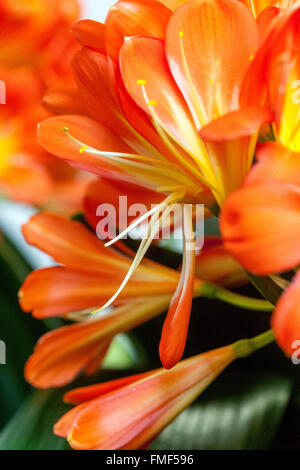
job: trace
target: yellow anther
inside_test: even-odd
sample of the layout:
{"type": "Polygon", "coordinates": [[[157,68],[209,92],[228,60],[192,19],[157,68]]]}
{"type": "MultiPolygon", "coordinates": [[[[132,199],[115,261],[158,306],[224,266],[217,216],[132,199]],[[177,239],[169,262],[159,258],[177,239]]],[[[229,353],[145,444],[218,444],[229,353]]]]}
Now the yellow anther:
{"type": "Polygon", "coordinates": [[[142,79],[138,79],[140,80],[137,80],[137,84],[140,85],[146,85],[147,84],[146,80],[142,79]]]}
{"type": "Polygon", "coordinates": [[[251,61],[254,59],[254,55],[251,55],[249,58],[250,62],[251,61]]]}
{"type": "Polygon", "coordinates": [[[156,106],[157,105],[157,101],[155,100],[149,100],[147,103],[148,106],[156,106]]]}
{"type": "Polygon", "coordinates": [[[183,31],[180,31],[179,34],[179,38],[183,38],[184,35],[183,31]]]}
{"type": "Polygon", "coordinates": [[[86,145],[82,146],[79,150],[80,155],[81,154],[85,152],[84,151],[88,148],[88,145],[86,145]]]}
{"type": "Polygon", "coordinates": [[[64,127],[61,128],[61,131],[66,132],[70,129],[69,128],[64,126],[64,127]]]}
{"type": "Polygon", "coordinates": [[[211,84],[215,83],[214,82],[214,81],[211,77],[209,80],[210,85],[211,84]]]}

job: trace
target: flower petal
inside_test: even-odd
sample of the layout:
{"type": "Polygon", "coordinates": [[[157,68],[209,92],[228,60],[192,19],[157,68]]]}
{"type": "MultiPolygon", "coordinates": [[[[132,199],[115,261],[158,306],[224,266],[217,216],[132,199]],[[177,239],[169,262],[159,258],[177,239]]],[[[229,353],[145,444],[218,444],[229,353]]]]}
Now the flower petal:
{"type": "Polygon", "coordinates": [[[299,310],[300,300],[300,272],[298,272],[290,285],[280,298],[273,314],[271,323],[278,344],[288,356],[291,356],[295,350],[299,350],[300,342],[300,314],[299,310]]]}
{"type": "Polygon", "coordinates": [[[114,5],[110,9],[106,19],[105,43],[108,54],[117,62],[119,58],[119,52],[124,42],[124,38],[134,36],[146,36],[160,39],[164,38],[165,29],[171,15],[171,11],[159,2],[155,1],[141,0],[120,0],[114,5]]]}
{"type": "Polygon", "coordinates": [[[254,151],[258,133],[262,125],[272,120],[272,114],[269,110],[262,108],[254,108],[248,107],[231,112],[213,121],[201,129],[199,133],[207,145],[208,152],[209,152],[216,168],[218,169],[217,174],[218,178],[219,198],[220,203],[223,203],[231,192],[241,187],[244,181],[245,177],[251,166],[254,156],[254,151]]]}
{"type": "Polygon", "coordinates": [[[96,228],[100,220],[97,210],[100,204],[110,204],[116,209],[116,215],[117,229],[120,223],[124,226],[121,231],[131,224],[136,218],[138,214],[128,214],[128,217],[126,221],[122,221],[120,212],[123,208],[127,214],[127,209],[134,208],[134,204],[138,210],[138,205],[144,205],[145,211],[151,210],[151,204],[159,204],[164,199],[164,195],[151,191],[146,188],[128,183],[110,181],[102,179],[100,179],[90,185],[86,193],[84,202],[85,214],[92,227],[96,228]]]}
{"type": "Polygon", "coordinates": [[[247,177],[246,182],[247,185],[261,183],[268,179],[272,179],[289,183],[294,184],[300,187],[300,153],[295,153],[283,146],[271,142],[267,142],[258,147],[257,154],[258,163],[254,165],[247,177]]]}
{"type": "MultiPolygon", "coordinates": [[[[104,305],[115,293],[127,272],[123,269],[116,270],[112,273],[108,272],[103,262],[103,270],[102,274],[93,272],[86,272],[63,267],[53,267],[35,271],[28,276],[23,285],[19,294],[21,306],[23,310],[28,312],[33,311],[33,316],[37,318],[43,318],[71,313],[83,310],[92,310],[99,306],[104,305]]],[[[173,281],[161,280],[159,271],[155,277],[156,272],[154,271],[152,280],[130,281],[120,295],[119,300],[121,301],[143,297],[148,299],[159,295],[172,294],[176,286],[176,277],[173,281]]]]}
{"type": "Polygon", "coordinates": [[[149,104],[154,103],[154,109],[155,113],[163,125],[174,138],[196,154],[199,153],[199,139],[191,117],[183,98],[170,73],[165,59],[163,43],[157,39],[145,38],[131,38],[126,40],[120,52],[120,66],[123,79],[128,92],[136,102],[144,111],[150,115],[150,111],[149,104]],[[143,85],[146,93],[146,97],[143,93],[143,85]]]}
{"type": "Polygon", "coordinates": [[[192,221],[188,215],[184,213],[184,223],[183,227],[184,235],[184,253],[181,277],[178,284],[177,289],[172,299],[166,319],[163,327],[159,349],[160,357],[162,364],[166,369],[170,369],[176,365],[181,359],[185,348],[189,324],[192,302],[194,291],[195,265],[195,242],[193,232],[192,221]]]}
{"type": "Polygon", "coordinates": [[[183,362],[171,371],[161,369],[153,372],[146,377],[142,374],[135,382],[116,389],[107,394],[79,406],[63,417],[55,426],[55,433],[64,437],[68,437],[73,449],[132,449],[141,448],[148,442],[200,394],[235,357],[231,346],[196,356],[183,362]]]}
{"type": "Polygon", "coordinates": [[[221,229],[226,249],[233,254],[246,269],[260,275],[274,273],[292,268],[300,263],[300,247],[299,243],[300,225],[300,191],[298,187],[274,181],[264,181],[263,183],[243,188],[230,195],[225,203],[221,216],[221,229]]]}
{"type": "Polygon", "coordinates": [[[270,123],[273,116],[270,110],[266,108],[256,107],[246,107],[226,114],[208,124],[198,132],[205,142],[225,142],[249,136],[255,135],[263,124],[270,123]]]}
{"type": "Polygon", "coordinates": [[[8,197],[24,202],[37,205],[46,203],[53,189],[53,181],[48,171],[40,165],[29,162],[29,167],[17,165],[6,165],[0,172],[0,188],[8,197]]]}
{"type": "Polygon", "coordinates": [[[202,126],[222,115],[238,108],[238,95],[244,74],[249,64],[249,60],[255,52],[259,40],[258,29],[253,17],[247,8],[239,2],[231,0],[196,0],[188,3],[174,13],[168,25],[166,37],[166,53],[170,68],[178,86],[183,93],[198,127],[202,126]]]}
{"type": "Polygon", "coordinates": [[[46,108],[51,112],[55,114],[84,114],[85,109],[80,96],[78,90],[74,88],[75,89],[50,89],[45,95],[43,99],[43,103],[46,108]]]}
{"type": "Polygon", "coordinates": [[[86,323],[63,327],[46,334],[41,338],[36,347],[33,354],[29,359],[25,368],[25,376],[30,383],[39,388],[49,388],[62,386],[70,382],[83,370],[88,368],[86,372],[91,372],[89,368],[91,360],[95,361],[95,353],[98,364],[103,357],[113,336],[121,332],[126,332],[163,312],[169,303],[170,295],[156,297],[145,303],[144,299],[130,302],[126,305],[100,319],[86,323]]]}
{"type": "Polygon", "coordinates": [[[249,278],[242,267],[225,248],[221,237],[205,237],[204,246],[200,254],[196,256],[195,273],[198,278],[204,281],[214,282],[225,287],[233,287],[243,285],[249,283],[249,278]]]}
{"type": "Polygon", "coordinates": [[[89,20],[81,20],[72,25],[72,32],[74,36],[81,45],[86,46],[97,51],[106,54],[105,41],[105,25],[97,21],[89,20]]]}
{"type": "Polygon", "coordinates": [[[109,178],[126,180],[130,178],[122,167],[122,165],[113,165],[109,160],[97,155],[84,152],[80,152],[80,145],[73,141],[62,129],[67,128],[70,135],[84,144],[101,151],[118,153],[122,152],[131,153],[132,151],[129,147],[107,128],[95,121],[84,116],[73,115],[50,118],[40,123],[38,129],[38,141],[46,150],[53,154],[62,158],[74,167],[86,170],[96,174],[105,176],[109,178]]]}
{"type": "Polygon", "coordinates": [[[47,213],[43,213],[33,216],[23,227],[23,233],[28,243],[37,247],[44,251],[54,258],[57,262],[64,264],[71,268],[91,273],[92,272],[103,274],[106,269],[108,274],[114,274],[116,270],[122,269],[128,269],[129,261],[125,258],[112,250],[105,248],[103,243],[99,240],[86,228],[80,223],[66,219],[62,217],[47,213]]]}
{"type": "Polygon", "coordinates": [[[146,377],[153,372],[147,372],[143,374],[138,374],[123,378],[85,387],[78,388],[67,392],[64,396],[64,402],[72,404],[80,404],[98,397],[104,395],[109,392],[119,389],[134,382],[138,379],[146,377]]]}
{"type": "Polygon", "coordinates": [[[281,10],[276,6],[270,6],[262,10],[262,11],[257,18],[257,23],[259,30],[261,43],[263,42],[269,32],[269,31],[272,26],[272,21],[277,17],[281,10]]]}
{"type": "Polygon", "coordinates": [[[81,97],[89,114],[98,121],[120,137],[133,149],[137,152],[142,154],[151,156],[151,150],[149,153],[149,146],[134,130],[135,127],[147,140],[149,137],[156,143],[157,139],[152,138],[154,133],[150,122],[144,114],[142,110],[137,107],[135,103],[126,96],[127,92],[123,90],[124,86],[121,80],[119,71],[116,65],[105,56],[87,48],[83,48],[75,54],[72,64],[76,80],[80,91],[81,97]],[[129,116],[131,124],[124,119],[124,115],[129,116]],[[124,112],[121,105],[123,99],[124,112]]]}

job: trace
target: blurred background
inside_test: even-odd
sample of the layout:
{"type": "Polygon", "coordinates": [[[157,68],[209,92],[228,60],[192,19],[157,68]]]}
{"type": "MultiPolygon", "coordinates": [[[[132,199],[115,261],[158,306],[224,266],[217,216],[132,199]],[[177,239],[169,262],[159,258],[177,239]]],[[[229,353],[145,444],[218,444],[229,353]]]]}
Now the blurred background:
{"type": "MultiPolygon", "coordinates": [[[[2,200],[0,203],[0,230],[7,234],[22,251],[24,253],[25,257],[29,259],[33,267],[43,267],[51,263],[47,256],[25,244],[20,229],[21,225],[26,222],[31,215],[37,210],[27,205],[14,203],[2,200]]],[[[82,18],[88,18],[104,22],[106,14],[110,7],[116,1],[112,0],[80,0],[81,7],[82,11],[81,16],[82,18]]]]}
{"type": "MultiPolygon", "coordinates": [[[[216,381],[193,406],[180,415],[176,421],[165,430],[151,447],[158,449],[300,449],[299,421],[300,415],[299,370],[286,359],[278,348],[274,345],[236,364],[216,381]]],[[[60,325],[61,320],[53,319],[41,323],[19,309],[17,298],[17,292],[26,275],[34,268],[46,266],[53,263],[47,256],[25,244],[19,227],[36,211],[32,206],[0,199],[0,230],[5,236],[0,245],[0,337],[7,345],[7,364],[0,367],[0,449],[68,449],[68,443],[52,435],[52,425],[68,408],[62,402],[62,395],[65,390],[34,391],[23,379],[24,364],[41,334],[60,325]]],[[[216,302],[200,299],[194,302],[186,356],[228,344],[240,338],[253,336],[269,328],[269,313],[241,311],[237,308],[216,302]]],[[[99,373],[98,381],[105,380],[160,366],[158,355],[158,342],[163,321],[162,317],[149,322],[128,335],[122,335],[114,341],[105,362],[105,369],[99,373]]],[[[82,17],[102,21],[114,0],[82,0],[82,17]]],[[[171,249],[163,251],[157,247],[150,250],[150,256],[173,267],[178,267],[181,258],[171,249]]],[[[217,230],[217,221],[213,218],[206,228],[206,233],[214,234],[217,230]]],[[[248,295],[254,294],[250,286],[238,290],[248,295]]]]}

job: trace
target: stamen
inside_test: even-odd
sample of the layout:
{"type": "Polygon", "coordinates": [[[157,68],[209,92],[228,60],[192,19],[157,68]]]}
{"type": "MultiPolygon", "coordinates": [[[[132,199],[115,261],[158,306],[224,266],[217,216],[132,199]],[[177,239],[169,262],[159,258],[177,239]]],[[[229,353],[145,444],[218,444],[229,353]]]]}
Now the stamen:
{"type": "Polygon", "coordinates": [[[257,17],[256,11],[254,3],[255,0],[254,1],[252,0],[248,0],[250,8],[252,11],[255,18],[257,17]]]}
{"type": "Polygon", "coordinates": [[[149,100],[147,104],[150,108],[150,106],[156,106],[157,105],[157,101],[155,100],[151,100],[150,101],[149,100]]]}
{"type": "Polygon", "coordinates": [[[61,129],[71,140],[77,144],[79,148],[78,150],[81,154],[85,152],[123,164],[128,166],[135,167],[139,169],[165,176],[165,172],[163,167],[168,168],[168,177],[183,184],[189,184],[189,180],[177,171],[174,170],[170,162],[163,160],[158,160],[154,158],[145,156],[127,153],[120,153],[101,151],[87,145],[75,138],[69,133],[69,129],[66,127],[62,127],[61,129]],[[149,165],[137,162],[131,161],[132,160],[138,160],[142,162],[150,163],[149,165]]]}
{"type": "Polygon", "coordinates": [[[108,247],[112,245],[121,239],[125,236],[132,230],[155,213],[163,209],[169,205],[170,204],[175,202],[173,201],[179,199],[183,199],[184,195],[184,191],[179,193],[174,193],[170,195],[163,201],[147,212],[140,217],[131,224],[125,230],[112,240],[111,240],[105,244],[105,247],[108,247]]]}
{"type": "MultiPolygon", "coordinates": [[[[138,267],[142,260],[159,229],[160,225],[160,211],[156,209],[156,211],[151,218],[148,228],[147,234],[142,241],[134,259],[121,285],[117,291],[113,296],[106,304],[96,311],[92,312],[94,314],[98,313],[111,306],[125,287],[132,276],[138,267]]],[[[165,205],[167,200],[172,201],[168,203],[174,203],[181,199],[185,194],[175,193],[169,196],[165,201],[165,205]]],[[[169,209],[169,204],[166,205],[161,217],[163,218],[165,211],[169,209]]]]}
{"type": "Polygon", "coordinates": [[[86,145],[82,146],[79,150],[79,153],[82,153],[80,154],[84,153],[85,150],[88,149],[88,145],[86,145]]]}
{"type": "MultiPolygon", "coordinates": [[[[155,127],[162,140],[173,155],[185,168],[185,169],[189,171],[189,175],[199,184],[199,181],[210,188],[213,191],[217,192],[217,190],[200,172],[196,170],[194,166],[189,163],[180,153],[173,144],[170,139],[168,133],[164,129],[163,125],[155,111],[152,107],[149,107],[150,113],[155,127]]],[[[149,103],[149,99],[144,85],[142,85],[142,90],[144,98],[146,103],[149,103]]],[[[191,152],[187,149],[184,149],[190,156],[191,152]]],[[[177,143],[179,144],[183,149],[183,145],[181,143],[177,143]]]]}

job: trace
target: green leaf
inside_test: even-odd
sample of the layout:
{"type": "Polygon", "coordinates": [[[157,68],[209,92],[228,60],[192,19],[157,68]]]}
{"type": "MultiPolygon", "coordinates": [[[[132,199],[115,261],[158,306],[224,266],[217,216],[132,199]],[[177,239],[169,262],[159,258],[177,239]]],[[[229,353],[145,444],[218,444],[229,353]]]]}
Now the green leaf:
{"type": "Polygon", "coordinates": [[[65,439],[58,437],[53,434],[53,426],[72,406],[63,403],[63,396],[68,390],[93,384],[121,378],[127,376],[128,372],[120,370],[106,371],[101,371],[96,375],[92,377],[86,377],[82,376],[73,383],[62,389],[58,389],[43,391],[32,391],[23,403],[19,409],[0,434],[0,450],[66,450],[71,449],[65,439]]]}
{"type": "Polygon", "coordinates": [[[131,334],[121,334],[116,336],[112,342],[103,362],[101,367],[105,369],[111,369],[126,370],[135,368],[136,369],[142,369],[146,367],[148,361],[147,361],[145,353],[141,345],[135,337],[131,334]]]}
{"type": "Polygon", "coordinates": [[[0,247],[0,340],[4,342],[6,350],[6,364],[0,366],[0,428],[5,423],[23,401],[30,389],[23,376],[23,370],[25,362],[31,353],[34,345],[41,334],[45,331],[41,323],[31,318],[31,316],[21,311],[18,302],[18,290],[22,281],[31,269],[22,256],[7,239],[1,236],[0,247]]]}
{"type": "Polygon", "coordinates": [[[152,445],[150,449],[173,450],[252,450],[267,449],[271,446],[290,398],[293,382],[289,377],[273,373],[247,373],[240,370],[232,372],[226,372],[201,396],[197,402],[186,410],[170,425],[166,428],[152,445]]]}
{"type": "Polygon", "coordinates": [[[29,396],[16,414],[4,429],[0,435],[0,450],[62,450],[70,448],[66,441],[58,437],[53,434],[53,426],[57,421],[70,407],[66,405],[62,402],[63,391],[54,391],[42,391],[34,392],[29,396]]]}
{"type": "Polygon", "coordinates": [[[275,305],[280,297],[285,290],[277,284],[270,276],[256,276],[251,273],[247,272],[248,275],[252,283],[262,295],[274,305],[275,305]]]}

